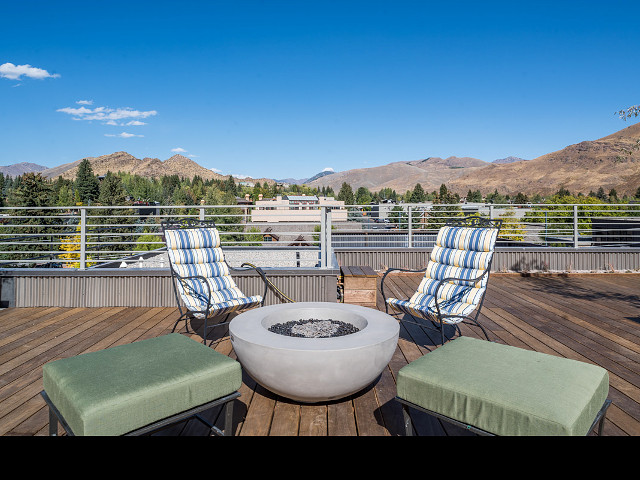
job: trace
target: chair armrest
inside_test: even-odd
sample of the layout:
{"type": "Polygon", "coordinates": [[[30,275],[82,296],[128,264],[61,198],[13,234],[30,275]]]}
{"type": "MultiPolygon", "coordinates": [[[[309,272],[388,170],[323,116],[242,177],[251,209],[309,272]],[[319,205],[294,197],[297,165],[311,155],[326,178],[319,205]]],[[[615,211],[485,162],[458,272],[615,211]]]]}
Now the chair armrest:
{"type": "Polygon", "coordinates": [[[186,282],[183,280],[198,279],[206,286],[207,292],[207,305],[206,309],[203,313],[208,314],[211,304],[211,290],[209,284],[205,276],[200,275],[188,276],[180,276],[172,267],[172,271],[178,281],[182,283],[184,288],[188,289],[193,292],[199,294],[199,292],[195,292],[195,290],[186,282]]]}
{"type": "Polygon", "coordinates": [[[447,282],[451,280],[462,281],[476,283],[480,280],[486,275],[487,275],[490,269],[486,269],[481,275],[475,278],[469,279],[454,277],[446,277],[438,281],[435,292],[434,291],[434,296],[437,312],[440,317],[445,317],[450,316],[455,317],[459,317],[459,315],[448,315],[442,316],[440,312],[439,304],[438,299],[438,292],[443,285],[447,282]]]}
{"type": "Polygon", "coordinates": [[[382,277],[381,282],[381,291],[383,298],[385,306],[385,310],[387,314],[388,312],[388,306],[386,300],[386,296],[384,290],[384,282],[388,274],[393,271],[398,271],[416,273],[422,272],[426,271],[426,267],[423,269],[414,270],[408,269],[394,268],[390,268],[386,270],[382,277]]]}
{"type": "Polygon", "coordinates": [[[240,268],[232,267],[227,263],[228,268],[233,271],[240,271],[255,270],[259,274],[263,281],[265,286],[263,295],[262,296],[263,298],[260,306],[264,306],[264,302],[265,302],[268,289],[269,281],[266,276],[265,272],[259,267],[247,262],[242,263],[240,268]]]}

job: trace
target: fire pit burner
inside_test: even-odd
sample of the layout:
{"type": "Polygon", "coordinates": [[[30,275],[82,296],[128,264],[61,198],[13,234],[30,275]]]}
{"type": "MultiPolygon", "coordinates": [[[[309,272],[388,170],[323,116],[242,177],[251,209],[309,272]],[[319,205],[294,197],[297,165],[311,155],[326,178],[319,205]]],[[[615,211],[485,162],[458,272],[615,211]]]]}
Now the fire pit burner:
{"type": "Polygon", "coordinates": [[[336,337],[357,333],[360,329],[350,323],[329,319],[325,320],[315,319],[299,319],[301,320],[274,324],[267,329],[271,332],[294,337],[311,338],[325,338],[336,337]]]}

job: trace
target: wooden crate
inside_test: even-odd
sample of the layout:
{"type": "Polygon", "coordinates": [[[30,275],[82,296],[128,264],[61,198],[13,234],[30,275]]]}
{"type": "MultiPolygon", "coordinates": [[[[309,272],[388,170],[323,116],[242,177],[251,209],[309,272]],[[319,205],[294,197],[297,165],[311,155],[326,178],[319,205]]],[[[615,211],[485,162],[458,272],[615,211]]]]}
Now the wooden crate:
{"type": "Polygon", "coordinates": [[[343,288],[343,302],[374,308],[376,308],[377,300],[377,274],[370,266],[341,266],[341,273],[343,288]]]}

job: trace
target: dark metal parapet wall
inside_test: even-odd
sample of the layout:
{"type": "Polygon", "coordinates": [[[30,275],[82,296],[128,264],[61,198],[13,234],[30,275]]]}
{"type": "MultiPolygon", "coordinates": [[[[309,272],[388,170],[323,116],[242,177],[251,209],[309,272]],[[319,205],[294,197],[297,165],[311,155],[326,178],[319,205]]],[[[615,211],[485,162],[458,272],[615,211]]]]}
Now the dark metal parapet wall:
{"type": "MultiPolygon", "coordinates": [[[[2,290],[0,294],[4,307],[176,307],[175,296],[172,289],[170,273],[168,269],[95,269],[82,271],[66,269],[6,269],[0,271],[2,290]]],[[[335,302],[337,298],[337,278],[340,270],[330,269],[302,269],[272,270],[266,269],[268,277],[278,289],[295,301],[324,301],[335,302]]],[[[234,279],[242,291],[248,294],[262,294],[264,282],[255,273],[243,272],[234,275],[234,279]]],[[[271,289],[267,295],[266,305],[281,302],[271,289]]]]}
{"type": "MultiPolygon", "coordinates": [[[[619,247],[605,248],[586,248],[576,249],[572,248],[520,247],[497,247],[493,261],[492,268],[493,272],[501,272],[560,271],[564,272],[579,271],[589,272],[594,271],[612,271],[623,272],[640,270],[640,249],[619,247]]],[[[425,268],[431,249],[382,248],[350,249],[335,248],[334,252],[340,265],[367,265],[379,271],[389,268],[405,268],[416,269],[425,268]]]]}

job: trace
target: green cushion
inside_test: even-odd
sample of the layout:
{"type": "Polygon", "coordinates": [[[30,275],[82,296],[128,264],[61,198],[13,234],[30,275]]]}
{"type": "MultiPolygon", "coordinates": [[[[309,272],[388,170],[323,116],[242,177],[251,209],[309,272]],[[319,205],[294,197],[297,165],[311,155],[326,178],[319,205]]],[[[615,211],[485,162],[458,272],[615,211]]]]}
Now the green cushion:
{"type": "Polygon", "coordinates": [[[397,385],[398,397],[424,408],[498,435],[586,435],[598,412],[607,398],[609,387],[608,372],[601,367],[577,361],[467,337],[458,337],[399,370],[397,385]]]}
{"type": "Polygon", "coordinates": [[[225,396],[238,390],[241,385],[241,368],[238,362],[198,342],[180,334],[176,333],[55,361],[45,364],[43,368],[43,382],[45,392],[62,415],[75,435],[120,435],[137,429],[162,419],[225,396]]]}

